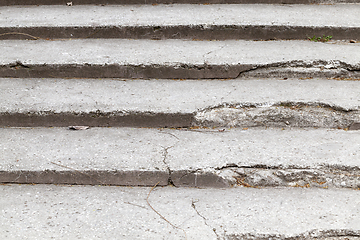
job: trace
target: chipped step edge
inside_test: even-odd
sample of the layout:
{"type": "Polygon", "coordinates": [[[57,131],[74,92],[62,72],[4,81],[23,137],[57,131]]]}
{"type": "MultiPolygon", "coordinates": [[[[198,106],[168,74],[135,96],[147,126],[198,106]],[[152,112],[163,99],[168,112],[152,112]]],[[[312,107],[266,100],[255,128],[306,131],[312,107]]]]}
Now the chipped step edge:
{"type": "Polygon", "coordinates": [[[237,64],[233,65],[227,64],[214,65],[208,64],[182,64],[178,63],[168,64],[136,65],[106,64],[99,65],[97,64],[25,64],[19,61],[5,65],[0,65],[0,77],[27,78],[116,78],[149,79],[153,78],[162,79],[224,79],[247,78],[271,78],[275,77],[282,78],[311,78],[315,77],[324,78],[347,78],[360,79],[360,64],[353,65],[337,60],[317,60],[301,61],[295,60],[293,61],[279,62],[261,65],[251,64],[237,64]]]}
{"type": "Polygon", "coordinates": [[[173,171],[170,175],[171,182],[178,187],[228,187],[239,186],[255,188],[276,187],[324,188],[347,188],[360,190],[360,171],[359,167],[338,166],[320,166],[313,168],[285,168],[269,166],[245,166],[236,167],[231,164],[222,168],[204,170],[203,169],[192,171],[182,170],[184,171],[173,171]]]}
{"type": "Polygon", "coordinates": [[[113,4],[257,4],[261,3],[266,4],[324,4],[347,3],[358,3],[358,0],[3,0],[0,2],[0,6],[21,5],[66,5],[70,7],[74,5],[95,4],[106,4],[104,5],[113,4]]]}
{"type": "Polygon", "coordinates": [[[95,112],[56,112],[52,111],[26,112],[4,112],[0,113],[0,127],[62,127],[77,126],[100,127],[141,127],[164,128],[192,128],[196,127],[203,128],[230,128],[234,127],[241,128],[263,127],[282,128],[335,128],[349,130],[360,130],[360,113],[358,109],[346,109],[336,106],[321,103],[281,102],[280,103],[272,104],[247,103],[231,104],[224,103],[218,106],[206,108],[193,113],[159,113],[147,111],[142,112],[122,111],[106,113],[99,110],[95,112]]]}
{"type": "Polygon", "coordinates": [[[278,187],[321,188],[347,188],[360,190],[360,170],[358,167],[336,166],[328,166],[304,169],[293,168],[267,168],[263,166],[259,167],[240,167],[228,166],[220,169],[194,170],[178,170],[174,171],[170,170],[170,174],[166,171],[139,171],[135,170],[127,171],[108,171],[104,170],[100,171],[95,170],[81,171],[75,170],[54,171],[56,170],[33,171],[24,170],[8,171],[0,171],[0,183],[35,184],[57,184],[80,185],[105,185],[128,186],[155,186],[153,185],[163,186],[172,185],[176,187],[192,187],[227,188],[237,186],[255,188],[278,187]]]}
{"type": "Polygon", "coordinates": [[[210,127],[240,127],[244,128],[253,127],[279,127],[277,128],[297,127],[301,128],[308,127],[331,128],[338,128],[354,130],[359,128],[358,124],[360,121],[360,114],[359,110],[352,110],[340,108],[326,104],[318,103],[306,103],[283,102],[275,104],[223,104],[219,106],[207,109],[197,112],[194,117],[195,121],[195,126],[210,127]]]}
{"type": "Polygon", "coordinates": [[[242,25],[212,25],[204,27],[203,25],[176,26],[110,26],[93,27],[79,26],[65,26],[55,27],[51,26],[31,27],[0,27],[0,40],[23,39],[32,40],[43,39],[47,40],[54,39],[110,38],[137,39],[150,39],[154,40],[177,39],[204,40],[226,40],[233,39],[256,40],[302,40],[308,40],[309,37],[316,36],[332,36],[332,40],[351,40],[353,43],[360,39],[360,28],[356,27],[337,27],[331,26],[327,27],[297,26],[288,26],[278,25],[274,26],[242,25]]]}
{"type": "Polygon", "coordinates": [[[360,239],[360,231],[353,230],[347,229],[333,229],[329,230],[314,230],[303,233],[295,236],[293,234],[292,236],[280,234],[254,234],[250,233],[244,234],[227,234],[225,239],[238,240],[242,239],[245,240],[263,240],[267,239],[280,240],[308,240],[312,239],[323,240],[356,240],[360,239]]]}

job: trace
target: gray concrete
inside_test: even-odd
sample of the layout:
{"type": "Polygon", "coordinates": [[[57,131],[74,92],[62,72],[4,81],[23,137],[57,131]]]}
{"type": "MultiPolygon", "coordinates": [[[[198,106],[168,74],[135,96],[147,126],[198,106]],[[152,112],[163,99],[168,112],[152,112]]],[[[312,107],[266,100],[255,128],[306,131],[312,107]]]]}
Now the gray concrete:
{"type": "Polygon", "coordinates": [[[174,146],[167,151],[167,161],[172,172],[171,178],[176,186],[192,186],[201,180],[201,175],[212,173],[220,179],[230,185],[235,184],[251,187],[284,186],[325,187],[339,187],[360,188],[360,177],[358,156],[359,152],[359,132],[348,132],[341,130],[315,130],[291,129],[287,130],[273,129],[265,129],[261,130],[251,129],[244,130],[238,129],[225,129],[224,132],[217,130],[205,130],[170,132],[177,137],[178,141],[174,146]]]}
{"type": "Polygon", "coordinates": [[[137,39],[141,38],[156,39],[178,38],[195,39],[216,39],[221,40],[230,39],[305,39],[312,37],[331,36],[335,39],[347,39],[360,40],[360,15],[360,4],[310,5],[281,5],[237,4],[204,5],[192,4],[176,4],[172,5],[124,5],[102,6],[86,5],[69,7],[65,6],[1,7],[0,32],[1,39],[68,38],[126,38],[137,39]]]}
{"type": "MultiPolygon", "coordinates": [[[[234,4],[252,4],[256,3],[277,4],[323,4],[346,3],[358,3],[358,0],[72,0],[73,5],[84,4],[100,4],[104,5],[113,4],[171,4],[175,3],[186,4],[234,4]]],[[[55,5],[53,4],[66,5],[69,1],[67,0],[3,0],[0,2],[0,6],[15,5],[55,5]]]]}
{"type": "Polygon", "coordinates": [[[172,224],[179,228],[174,228],[151,209],[146,200],[150,188],[137,188],[86,186],[22,185],[2,185],[1,190],[0,203],[1,215],[0,234],[6,239],[98,239],[195,239],[291,239],[354,240],[360,238],[360,192],[351,190],[314,190],[294,188],[260,189],[238,188],[223,190],[208,189],[174,188],[170,187],[158,188],[151,192],[149,199],[151,205],[172,224]]]}
{"type": "Polygon", "coordinates": [[[351,127],[359,129],[355,122],[360,122],[359,108],[360,104],[360,81],[343,81],[324,79],[309,79],[305,80],[295,79],[281,80],[277,79],[219,80],[190,80],[186,81],[166,80],[82,79],[21,79],[1,78],[0,83],[1,94],[0,99],[0,126],[60,126],[65,127],[71,125],[107,126],[174,127],[204,126],[214,127],[248,127],[261,126],[286,128],[295,126],[300,127],[346,128],[351,127]]]}
{"type": "Polygon", "coordinates": [[[151,186],[160,180],[160,185],[211,187],[230,187],[234,185],[250,186],[254,187],[287,186],[329,188],[360,188],[359,142],[360,132],[356,131],[310,129],[311,130],[292,129],[288,130],[274,129],[225,129],[178,129],[92,128],[86,130],[72,131],[65,128],[2,128],[0,136],[0,183],[42,183],[65,184],[104,184],[134,186],[151,186]]]}
{"type": "MultiPolygon", "coordinates": [[[[156,41],[144,40],[106,39],[86,39],[80,40],[48,41],[44,40],[31,41],[17,40],[5,40],[0,42],[2,53],[0,57],[0,77],[50,77],[54,78],[73,77],[91,77],[160,78],[234,78],[260,69],[265,70],[269,68],[274,72],[278,69],[279,76],[288,77],[294,76],[313,77],[319,76],[334,77],[360,77],[360,58],[359,51],[360,43],[352,43],[336,42],[326,43],[306,41],[237,41],[233,40],[223,41],[204,41],[163,40],[156,41]],[[285,69],[290,68],[292,72],[280,73],[285,69]]],[[[268,77],[268,72],[262,75],[268,77]]]]}
{"type": "Polygon", "coordinates": [[[1,7],[0,12],[2,17],[0,21],[0,27],[65,27],[69,26],[76,27],[87,26],[85,27],[108,26],[163,26],[186,25],[260,25],[271,26],[275,25],[284,26],[304,26],[321,27],[325,26],[338,27],[360,27],[360,17],[358,13],[360,10],[360,4],[311,5],[282,5],[238,4],[203,5],[193,4],[175,4],[173,5],[129,5],[97,6],[93,5],[68,7],[64,6],[1,7]]]}

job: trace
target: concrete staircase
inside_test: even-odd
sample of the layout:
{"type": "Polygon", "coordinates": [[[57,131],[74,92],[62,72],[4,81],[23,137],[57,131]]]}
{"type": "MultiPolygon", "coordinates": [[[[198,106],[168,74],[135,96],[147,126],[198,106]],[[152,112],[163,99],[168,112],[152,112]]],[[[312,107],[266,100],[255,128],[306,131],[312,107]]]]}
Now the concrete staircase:
{"type": "Polygon", "coordinates": [[[356,0],[277,0],[236,1],[220,0],[207,1],[197,0],[162,1],[118,0],[2,0],[0,4],[0,133],[0,209],[1,214],[0,235],[5,239],[333,239],[360,239],[360,101],[360,3],[356,0]]]}

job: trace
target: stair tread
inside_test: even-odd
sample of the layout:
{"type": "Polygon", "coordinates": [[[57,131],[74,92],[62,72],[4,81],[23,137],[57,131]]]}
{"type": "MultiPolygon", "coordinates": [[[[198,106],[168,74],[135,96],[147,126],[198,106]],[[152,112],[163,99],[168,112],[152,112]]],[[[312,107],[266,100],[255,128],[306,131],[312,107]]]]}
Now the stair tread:
{"type": "Polygon", "coordinates": [[[98,77],[161,78],[236,78],[243,73],[248,74],[257,70],[267,70],[267,68],[275,68],[275,73],[284,69],[291,71],[293,67],[297,67],[293,73],[286,73],[285,76],[290,77],[295,74],[303,74],[313,77],[317,74],[321,75],[338,76],[355,74],[359,75],[360,64],[360,56],[358,52],[360,43],[346,43],[342,42],[322,43],[307,41],[251,41],[237,40],[215,41],[160,40],[96,39],[50,41],[42,40],[33,41],[19,40],[5,40],[0,42],[3,53],[0,57],[0,76],[5,77],[98,77]]]}
{"type": "Polygon", "coordinates": [[[0,201],[2,208],[2,227],[0,231],[6,239],[19,239],[25,235],[30,238],[57,239],[83,238],[90,239],[95,236],[104,239],[187,239],[199,239],[300,239],[354,240],[359,238],[360,230],[358,222],[360,210],[359,206],[360,192],[351,190],[331,190],[288,188],[262,189],[238,188],[225,190],[182,188],[156,188],[152,191],[148,200],[152,207],[179,229],[174,228],[152,210],[146,201],[150,188],[102,187],[94,186],[16,185],[5,185],[0,186],[2,194],[0,201]]]}
{"type": "MultiPolygon", "coordinates": [[[[89,4],[107,5],[108,4],[177,4],[175,3],[184,4],[257,4],[261,3],[272,4],[324,4],[347,3],[358,3],[358,0],[73,0],[70,2],[74,5],[89,4]]],[[[71,3],[67,0],[4,0],[0,2],[0,6],[15,5],[67,5],[67,3],[71,3]]]]}
{"type": "Polygon", "coordinates": [[[357,113],[360,109],[359,96],[360,81],[343,81],[324,79],[293,79],[281,80],[277,79],[219,80],[166,80],[90,79],[24,79],[1,78],[0,85],[3,91],[0,97],[2,104],[0,111],[1,126],[67,126],[71,125],[114,126],[168,127],[201,126],[208,126],[209,122],[213,122],[214,126],[230,126],[246,127],[260,125],[283,127],[299,126],[332,128],[340,127],[345,128],[354,122],[360,122],[360,118],[357,113]],[[252,119],[256,116],[258,122],[263,121],[262,125],[252,119]],[[247,116],[242,112],[247,111],[247,116]]]}
{"type": "Polygon", "coordinates": [[[134,128],[91,128],[86,130],[72,131],[65,128],[1,128],[1,158],[0,171],[1,182],[16,183],[90,184],[133,185],[150,186],[157,182],[161,185],[167,185],[169,180],[176,186],[221,187],[229,187],[233,185],[253,185],[258,187],[280,186],[335,187],[360,188],[360,165],[358,160],[359,150],[359,131],[312,129],[291,129],[285,130],[268,128],[264,129],[162,129],[134,128]]]}
{"type": "Polygon", "coordinates": [[[360,10],[360,4],[309,5],[299,5],[243,4],[222,4],[216,5],[176,4],[170,5],[115,5],[107,6],[81,5],[69,7],[63,6],[1,7],[0,12],[2,17],[0,21],[0,27],[55,27],[72,26],[76,27],[123,26],[152,26],[157,27],[179,25],[203,25],[206,27],[213,25],[251,25],[259,25],[272,26],[276,25],[285,26],[303,26],[322,27],[326,26],[339,27],[360,27],[360,17],[358,13],[360,10]]]}
{"type": "Polygon", "coordinates": [[[71,7],[63,6],[41,6],[1,7],[0,11],[3,21],[0,20],[0,39],[54,39],[105,38],[140,39],[187,39],[208,40],[242,39],[257,40],[290,39],[298,39],[319,38],[326,41],[325,37],[337,40],[360,40],[359,29],[360,18],[358,13],[360,9],[360,4],[308,5],[232,4],[209,5],[189,4],[176,4],[172,5],[112,5],[108,6],[80,5],[71,7]]]}
{"type": "Polygon", "coordinates": [[[4,90],[0,96],[1,101],[0,112],[14,113],[41,112],[50,112],[59,113],[63,112],[86,113],[99,111],[104,112],[114,112],[118,111],[129,112],[191,113],[223,105],[250,104],[269,106],[281,103],[321,103],[347,111],[360,109],[359,95],[360,81],[343,81],[319,78],[309,79],[259,79],[209,80],[176,80],[162,79],[142,80],[120,79],[32,79],[0,78],[0,88],[4,90]]]}
{"type": "Polygon", "coordinates": [[[311,62],[313,60],[334,61],[334,65],[339,61],[350,65],[359,66],[360,57],[357,51],[360,47],[360,43],[346,43],[342,42],[322,43],[307,41],[246,41],[242,40],[208,41],[166,40],[139,40],[117,39],[86,39],[84,40],[65,40],[53,41],[39,40],[35,41],[13,40],[0,41],[0,45],[4,50],[0,60],[0,64],[4,65],[20,61],[23,65],[44,64],[89,64],[100,65],[109,64],[142,65],[161,64],[165,65],[188,64],[200,65],[201,64],[228,65],[247,64],[262,65],[282,62],[295,61],[311,62]]]}

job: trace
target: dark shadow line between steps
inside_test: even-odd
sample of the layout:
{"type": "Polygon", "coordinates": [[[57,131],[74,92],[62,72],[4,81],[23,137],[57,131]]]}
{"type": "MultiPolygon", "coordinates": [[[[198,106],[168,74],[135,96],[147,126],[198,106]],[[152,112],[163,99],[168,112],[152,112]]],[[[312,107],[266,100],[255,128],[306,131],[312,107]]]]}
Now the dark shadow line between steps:
{"type": "Polygon", "coordinates": [[[75,40],[92,38],[93,39],[144,39],[155,40],[178,39],[201,41],[216,40],[253,40],[258,41],[281,40],[307,40],[314,36],[332,36],[332,40],[360,40],[360,28],[356,27],[347,27],[325,26],[321,27],[309,26],[268,25],[207,25],[206,27],[200,23],[199,25],[147,26],[119,26],[115,25],[91,27],[85,26],[50,26],[28,27],[0,27],[0,39],[3,40],[55,40],[75,40]]]}

